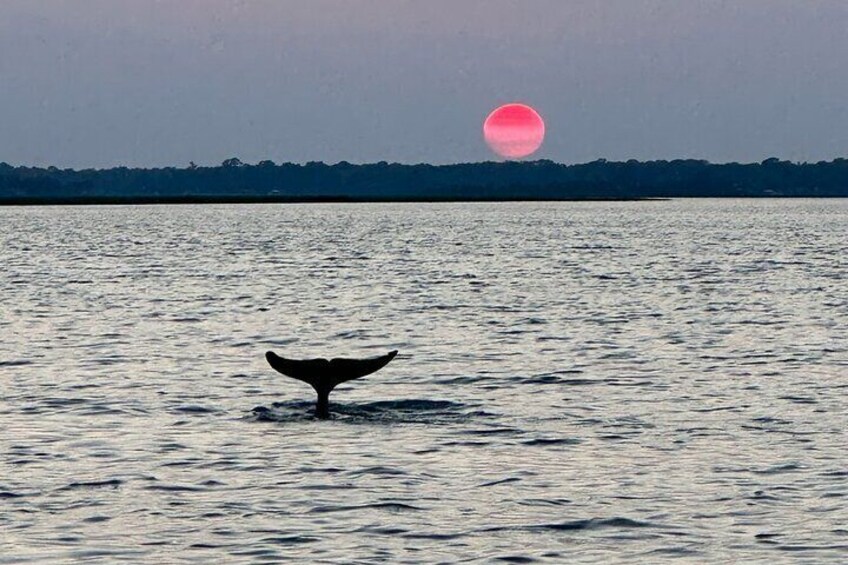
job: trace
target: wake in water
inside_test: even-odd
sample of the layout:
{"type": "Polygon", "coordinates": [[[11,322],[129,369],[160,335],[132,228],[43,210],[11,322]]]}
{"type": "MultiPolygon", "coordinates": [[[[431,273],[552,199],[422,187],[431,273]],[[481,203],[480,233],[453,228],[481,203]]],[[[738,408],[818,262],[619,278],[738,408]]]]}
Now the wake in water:
{"type": "MultiPolygon", "coordinates": [[[[333,403],[329,419],[349,423],[367,423],[398,424],[403,423],[436,425],[466,422],[478,418],[492,417],[489,413],[478,410],[476,406],[443,400],[408,399],[404,400],[379,401],[362,404],[333,403]]],[[[248,416],[260,422],[301,422],[317,419],[314,413],[314,403],[301,401],[274,402],[270,407],[262,406],[255,407],[248,416]]]]}

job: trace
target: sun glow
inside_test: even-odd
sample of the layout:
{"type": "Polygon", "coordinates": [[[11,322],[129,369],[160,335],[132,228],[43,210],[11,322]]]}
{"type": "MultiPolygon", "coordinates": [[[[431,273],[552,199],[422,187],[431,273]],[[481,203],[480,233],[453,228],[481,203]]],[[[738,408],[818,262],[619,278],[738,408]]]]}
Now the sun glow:
{"type": "Polygon", "coordinates": [[[528,105],[517,103],[511,103],[499,107],[490,113],[486,119],[483,126],[484,139],[491,149],[500,156],[510,159],[519,159],[530,155],[537,151],[544,141],[545,133],[545,124],[538,112],[528,105]]]}

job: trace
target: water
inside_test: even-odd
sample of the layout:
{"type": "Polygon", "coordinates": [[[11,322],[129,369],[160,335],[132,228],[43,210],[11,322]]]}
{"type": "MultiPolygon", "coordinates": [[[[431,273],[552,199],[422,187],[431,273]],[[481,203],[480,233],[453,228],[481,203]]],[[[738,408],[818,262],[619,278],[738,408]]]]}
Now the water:
{"type": "Polygon", "coordinates": [[[844,562],[848,551],[848,201],[713,201],[629,203],[334,205],[4,208],[0,219],[0,563],[51,562],[261,563],[293,559],[336,563],[493,562],[844,562]],[[312,419],[313,391],[270,370],[262,355],[269,349],[290,357],[378,355],[399,348],[401,355],[383,371],[340,387],[332,396],[333,421],[312,419]]]}

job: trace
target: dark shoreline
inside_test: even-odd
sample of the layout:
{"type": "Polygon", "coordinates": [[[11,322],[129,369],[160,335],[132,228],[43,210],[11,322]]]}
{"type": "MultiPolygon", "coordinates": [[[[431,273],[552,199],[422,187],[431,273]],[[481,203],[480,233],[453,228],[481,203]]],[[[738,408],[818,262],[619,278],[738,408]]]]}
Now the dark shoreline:
{"type": "Polygon", "coordinates": [[[0,197],[0,207],[71,206],[127,206],[237,204],[407,204],[417,203],[426,204],[449,203],[492,203],[567,202],[573,203],[590,202],[661,202],[675,200],[710,199],[773,200],[784,199],[792,200],[811,199],[825,200],[830,199],[844,199],[848,196],[771,195],[763,196],[742,196],[704,195],[698,196],[613,198],[432,198],[348,198],[343,197],[315,198],[240,198],[236,197],[206,198],[151,198],[129,199],[105,198],[43,200],[37,199],[19,199],[5,200],[0,197]]]}
{"type": "Polygon", "coordinates": [[[462,198],[458,199],[446,198],[366,199],[340,197],[334,198],[236,198],[222,197],[220,198],[157,198],[127,199],[103,198],[40,200],[36,199],[0,200],[0,207],[47,206],[81,206],[162,205],[234,204],[325,204],[412,203],[470,203],[573,202],[629,202],[668,201],[672,198],[525,198],[485,198],[474,199],[462,198]]]}
{"type": "Polygon", "coordinates": [[[311,162],[306,164],[261,162],[252,166],[231,158],[216,167],[117,168],[77,170],[0,165],[0,205],[281,203],[428,202],[579,201],[629,201],[676,198],[791,198],[848,197],[848,158],[816,163],[795,163],[772,158],[759,163],[735,163],[715,164],[700,160],[610,162],[603,159],[589,163],[570,165],[550,161],[486,162],[443,165],[385,163],[356,164],[311,162]]]}

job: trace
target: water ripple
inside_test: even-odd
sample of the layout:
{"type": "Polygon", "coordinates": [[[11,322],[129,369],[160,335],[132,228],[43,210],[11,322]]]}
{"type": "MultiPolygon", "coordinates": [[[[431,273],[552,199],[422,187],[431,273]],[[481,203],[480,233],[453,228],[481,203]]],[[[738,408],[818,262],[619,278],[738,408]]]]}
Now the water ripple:
{"type": "Polygon", "coordinates": [[[0,423],[0,563],[246,563],[588,562],[621,563],[844,562],[848,427],[848,291],[848,202],[840,200],[689,200],[653,202],[85,207],[0,208],[0,423]],[[341,386],[331,396],[332,420],[315,420],[313,391],[270,370],[263,357],[268,348],[299,357],[370,356],[398,348],[402,354],[381,372],[341,386]]]}

